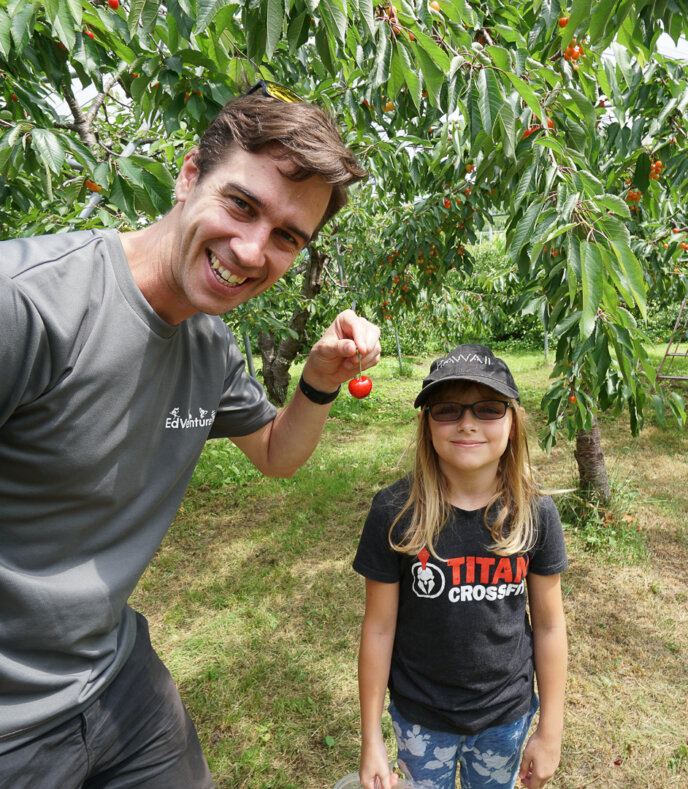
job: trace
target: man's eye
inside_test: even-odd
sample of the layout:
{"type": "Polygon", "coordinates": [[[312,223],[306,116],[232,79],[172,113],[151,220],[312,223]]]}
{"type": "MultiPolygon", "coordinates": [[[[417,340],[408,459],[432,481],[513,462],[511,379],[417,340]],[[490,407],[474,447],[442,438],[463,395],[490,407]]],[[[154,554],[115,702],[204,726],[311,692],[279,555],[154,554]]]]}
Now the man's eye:
{"type": "Polygon", "coordinates": [[[300,246],[300,245],[296,238],[290,233],[288,231],[280,230],[279,233],[280,237],[290,245],[295,246],[300,246]]]}

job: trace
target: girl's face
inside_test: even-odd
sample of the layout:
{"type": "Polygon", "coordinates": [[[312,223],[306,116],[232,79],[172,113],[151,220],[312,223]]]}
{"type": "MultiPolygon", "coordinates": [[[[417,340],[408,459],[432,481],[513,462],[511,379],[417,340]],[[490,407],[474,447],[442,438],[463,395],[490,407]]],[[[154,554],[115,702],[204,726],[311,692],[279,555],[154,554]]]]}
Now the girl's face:
{"type": "MultiPolygon", "coordinates": [[[[427,417],[433,446],[439,458],[440,467],[447,478],[456,477],[457,472],[488,477],[497,476],[499,461],[505,451],[514,429],[512,409],[508,408],[503,418],[489,421],[477,419],[469,409],[465,409],[460,419],[454,422],[437,422],[428,413],[427,417]]],[[[508,400],[503,396],[486,386],[474,384],[457,383],[448,385],[432,396],[429,403],[448,402],[463,404],[471,404],[484,400],[508,400]]]]}

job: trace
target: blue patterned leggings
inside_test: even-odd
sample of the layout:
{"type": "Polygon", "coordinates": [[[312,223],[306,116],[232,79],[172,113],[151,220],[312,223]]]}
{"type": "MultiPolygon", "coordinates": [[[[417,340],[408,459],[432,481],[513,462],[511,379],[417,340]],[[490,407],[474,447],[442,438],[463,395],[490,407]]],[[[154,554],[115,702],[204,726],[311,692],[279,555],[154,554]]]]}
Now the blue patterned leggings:
{"type": "Polygon", "coordinates": [[[513,789],[518,775],[522,750],[533,718],[539,707],[539,702],[535,694],[528,713],[514,722],[492,727],[476,735],[467,736],[435,731],[407,721],[400,715],[392,701],[389,706],[398,748],[397,760],[409,779],[420,789],[455,789],[457,769],[459,769],[461,789],[513,789]]]}

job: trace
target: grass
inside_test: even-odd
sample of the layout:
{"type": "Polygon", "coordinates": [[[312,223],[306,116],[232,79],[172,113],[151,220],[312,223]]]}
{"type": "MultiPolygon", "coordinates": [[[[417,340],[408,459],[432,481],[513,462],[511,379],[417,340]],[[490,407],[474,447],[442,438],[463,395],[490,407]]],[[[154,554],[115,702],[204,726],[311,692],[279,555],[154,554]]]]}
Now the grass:
{"type": "MultiPolygon", "coordinates": [[[[402,376],[392,357],[371,373],[375,386],[369,398],[359,402],[345,394],[336,401],[321,444],[305,467],[291,480],[262,479],[230,443],[216,441],[208,444],[176,521],[130,601],[150,620],[153,643],[174,675],[197,728],[219,789],[330,789],[340,777],[357,769],[358,739],[356,655],[363,600],[363,580],[350,569],[361,527],[374,492],[407,470],[415,418],[412,403],[429,361],[406,357],[402,376]]],[[[570,563],[563,579],[570,646],[565,736],[561,768],[548,786],[558,789],[671,789],[688,786],[688,597],[684,578],[688,559],[688,435],[673,425],[659,426],[651,418],[638,439],[631,438],[625,418],[600,420],[606,460],[616,495],[611,515],[593,509],[582,519],[573,498],[560,497],[570,563]]],[[[546,457],[535,440],[543,419],[538,407],[550,370],[539,354],[503,351],[519,383],[530,419],[532,460],[542,483],[549,488],[570,488],[576,476],[571,444],[562,442],[546,457]]],[[[391,729],[387,720],[384,727],[391,746],[391,729]]]]}

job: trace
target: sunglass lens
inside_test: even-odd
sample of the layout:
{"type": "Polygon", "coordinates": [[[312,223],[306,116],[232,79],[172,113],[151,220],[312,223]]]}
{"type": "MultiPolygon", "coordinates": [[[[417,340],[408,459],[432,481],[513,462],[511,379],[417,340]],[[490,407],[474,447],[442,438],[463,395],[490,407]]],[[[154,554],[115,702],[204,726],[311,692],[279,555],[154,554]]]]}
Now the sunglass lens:
{"type": "Polygon", "coordinates": [[[287,103],[299,103],[303,100],[298,95],[288,87],[272,82],[266,81],[265,83],[268,94],[273,97],[287,103]]]}
{"type": "Polygon", "coordinates": [[[495,400],[493,401],[482,401],[475,404],[473,410],[477,417],[482,420],[494,420],[502,418],[506,414],[507,403],[503,401],[495,400]]]}
{"type": "Polygon", "coordinates": [[[431,417],[436,421],[445,422],[457,421],[460,417],[461,410],[462,410],[460,405],[455,403],[437,403],[430,406],[431,417]]]}

